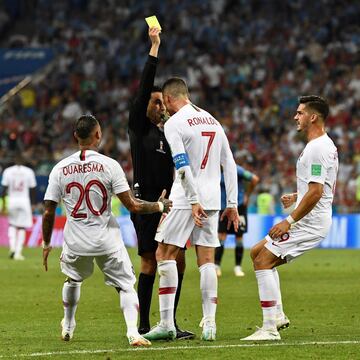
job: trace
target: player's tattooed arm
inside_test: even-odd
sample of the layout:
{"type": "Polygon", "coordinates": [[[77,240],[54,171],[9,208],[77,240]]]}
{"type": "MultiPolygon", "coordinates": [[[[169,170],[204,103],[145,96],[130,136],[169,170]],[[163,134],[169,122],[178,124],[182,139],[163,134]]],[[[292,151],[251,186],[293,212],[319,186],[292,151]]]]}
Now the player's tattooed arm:
{"type": "Polygon", "coordinates": [[[163,212],[168,213],[172,206],[172,200],[165,199],[166,191],[164,189],[157,202],[150,202],[140,199],[135,198],[132,192],[129,190],[118,194],[117,195],[120,200],[129,211],[135,213],[147,214],[159,212],[163,212]]]}

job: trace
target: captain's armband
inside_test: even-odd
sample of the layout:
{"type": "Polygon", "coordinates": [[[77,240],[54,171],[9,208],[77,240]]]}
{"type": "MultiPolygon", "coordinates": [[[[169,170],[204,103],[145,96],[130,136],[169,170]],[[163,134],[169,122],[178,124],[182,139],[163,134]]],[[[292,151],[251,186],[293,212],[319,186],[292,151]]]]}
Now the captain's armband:
{"type": "Polygon", "coordinates": [[[181,153],[174,156],[173,157],[173,161],[175,165],[176,170],[177,170],[184,166],[189,166],[189,159],[186,153],[181,153]]]}

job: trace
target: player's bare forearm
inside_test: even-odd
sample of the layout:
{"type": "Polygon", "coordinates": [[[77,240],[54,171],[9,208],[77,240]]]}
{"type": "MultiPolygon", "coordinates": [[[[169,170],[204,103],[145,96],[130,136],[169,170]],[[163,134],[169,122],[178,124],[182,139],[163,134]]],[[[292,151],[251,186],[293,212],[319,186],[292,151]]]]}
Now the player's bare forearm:
{"type": "Polygon", "coordinates": [[[172,201],[165,199],[165,195],[166,191],[161,194],[158,202],[150,202],[140,199],[135,198],[130,190],[125,192],[118,194],[117,195],[120,200],[129,211],[135,213],[145,214],[149,214],[159,212],[165,212],[165,213],[169,212],[172,206],[172,201]],[[162,202],[162,206],[158,204],[162,202]]]}
{"type": "Polygon", "coordinates": [[[45,245],[49,245],[51,240],[51,236],[54,224],[55,218],[56,205],[57,205],[55,202],[46,200],[44,203],[45,210],[44,210],[42,222],[42,235],[43,241],[45,245]]]}
{"type": "MultiPolygon", "coordinates": [[[[317,203],[321,198],[323,190],[323,185],[318,183],[310,183],[309,188],[307,192],[302,199],[297,207],[291,214],[292,218],[296,221],[298,221],[308,214],[315,206],[317,203]]],[[[296,197],[297,199],[297,194],[296,197]]]]}

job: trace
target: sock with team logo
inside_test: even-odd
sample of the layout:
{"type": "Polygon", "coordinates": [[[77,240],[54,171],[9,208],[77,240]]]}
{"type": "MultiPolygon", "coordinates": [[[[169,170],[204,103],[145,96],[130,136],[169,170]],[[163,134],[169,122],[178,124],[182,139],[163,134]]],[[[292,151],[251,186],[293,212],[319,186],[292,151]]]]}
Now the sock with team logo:
{"type": "Polygon", "coordinates": [[[263,329],[269,330],[276,331],[276,302],[278,291],[278,287],[274,277],[272,269],[266,270],[256,270],[255,273],[257,279],[259,294],[259,296],[263,314],[263,329]]]}
{"type": "Polygon", "coordinates": [[[62,294],[63,299],[64,315],[65,327],[70,327],[74,326],[75,322],[75,315],[77,307],[80,297],[81,290],[81,286],[82,282],[78,282],[70,280],[67,280],[64,284],[62,294]]]}
{"type": "Polygon", "coordinates": [[[276,317],[278,318],[282,318],[285,316],[283,310],[282,299],[279,276],[278,272],[276,268],[273,268],[272,271],[273,271],[273,275],[277,285],[276,311],[276,317]]]}
{"type": "Polygon", "coordinates": [[[10,225],[8,229],[8,233],[9,243],[10,253],[13,254],[15,253],[16,249],[16,229],[15,227],[10,225]]]}
{"type": "Polygon", "coordinates": [[[125,321],[127,328],[127,336],[137,334],[138,332],[137,327],[137,323],[139,306],[138,297],[136,291],[132,288],[126,291],[121,290],[119,294],[120,294],[120,308],[122,309],[125,321]]]}
{"type": "Polygon", "coordinates": [[[20,256],[22,255],[22,251],[25,240],[25,238],[26,234],[25,229],[17,229],[15,253],[15,257],[20,256]]]}
{"type": "Polygon", "coordinates": [[[178,276],[176,264],[176,260],[166,260],[158,262],[159,284],[159,299],[160,311],[161,325],[167,327],[174,327],[174,308],[175,296],[177,288],[178,282],[178,276]]]}
{"type": "Polygon", "coordinates": [[[215,263],[206,263],[199,267],[200,275],[200,288],[202,295],[202,300],[203,318],[215,318],[217,305],[217,292],[218,282],[216,272],[215,263]]]}

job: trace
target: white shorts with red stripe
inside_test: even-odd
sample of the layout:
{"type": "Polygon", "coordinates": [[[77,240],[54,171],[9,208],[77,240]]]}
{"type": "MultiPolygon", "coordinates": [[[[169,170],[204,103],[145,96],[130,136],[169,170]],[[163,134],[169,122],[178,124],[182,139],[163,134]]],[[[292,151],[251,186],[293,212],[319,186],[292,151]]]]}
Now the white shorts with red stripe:
{"type": "Polygon", "coordinates": [[[196,226],[192,217],[192,213],[191,209],[172,209],[166,216],[165,218],[161,219],[155,238],[156,241],[177,246],[181,248],[185,246],[188,239],[190,239],[192,245],[198,245],[210,247],[216,247],[220,246],[217,232],[219,211],[215,210],[206,210],[207,218],[203,220],[203,227],[201,228],[196,226]]]}
{"type": "Polygon", "coordinates": [[[294,224],[287,233],[283,234],[281,238],[273,239],[268,235],[264,238],[268,241],[264,246],[276,256],[280,257],[288,262],[290,262],[296,258],[300,256],[305,252],[309,250],[318,246],[324,238],[314,234],[310,233],[303,228],[298,226],[294,224]]]}
{"type": "Polygon", "coordinates": [[[95,260],[99,268],[104,274],[106,284],[126,291],[134,287],[136,279],[133,267],[127,251],[125,247],[113,253],[104,255],[94,256],[82,256],[73,254],[69,248],[64,244],[63,250],[60,259],[61,272],[70,278],[76,281],[82,281],[92,275],[94,268],[94,260],[95,260]]]}

